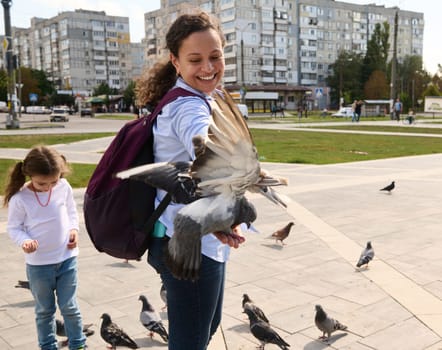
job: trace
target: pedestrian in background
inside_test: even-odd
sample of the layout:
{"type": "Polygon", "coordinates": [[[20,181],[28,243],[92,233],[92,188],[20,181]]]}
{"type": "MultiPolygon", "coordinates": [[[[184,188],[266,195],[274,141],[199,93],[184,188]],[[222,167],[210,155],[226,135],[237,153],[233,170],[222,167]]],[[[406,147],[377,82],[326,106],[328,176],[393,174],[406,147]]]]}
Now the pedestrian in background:
{"type": "Polygon", "coordinates": [[[360,117],[362,112],[362,108],[363,104],[364,104],[362,100],[358,100],[356,104],[355,111],[355,116],[356,122],[358,122],[360,121],[360,117]]]}
{"type": "Polygon", "coordinates": [[[44,350],[58,349],[55,331],[56,300],[63,317],[70,350],[84,349],[86,338],[82,330],[82,319],[77,301],[77,265],[79,221],[71,186],[64,177],[70,171],[65,158],[55,150],[44,146],[31,148],[23,161],[18,162],[12,169],[5,191],[4,205],[8,207],[8,219],[7,230],[12,241],[25,252],[26,273],[35,302],[35,313],[39,347],[44,350]]]}
{"type": "Polygon", "coordinates": [[[353,102],[351,107],[352,109],[352,122],[358,121],[357,120],[357,113],[356,111],[358,102],[357,100],[353,100],[355,101],[353,102]]]}
{"type": "Polygon", "coordinates": [[[394,114],[395,118],[399,123],[400,119],[400,116],[402,112],[403,108],[402,102],[401,102],[399,98],[397,98],[395,103],[394,104],[394,114]]]}

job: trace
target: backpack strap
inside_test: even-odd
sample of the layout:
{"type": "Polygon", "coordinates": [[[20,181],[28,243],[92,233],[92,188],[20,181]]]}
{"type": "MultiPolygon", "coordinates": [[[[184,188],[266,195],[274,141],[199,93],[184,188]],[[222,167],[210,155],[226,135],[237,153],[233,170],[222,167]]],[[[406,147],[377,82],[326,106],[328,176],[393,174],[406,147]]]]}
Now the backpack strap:
{"type": "MultiPolygon", "coordinates": [[[[211,112],[211,107],[207,100],[202,96],[180,87],[168,91],[163,97],[150,115],[146,116],[150,121],[152,125],[155,120],[159,114],[161,114],[163,107],[178,98],[178,97],[195,96],[199,97],[205,101],[211,112]]],[[[172,197],[168,192],[161,201],[158,206],[143,226],[143,231],[149,234],[152,230],[156,222],[165,210],[172,200],[172,197]]]]}

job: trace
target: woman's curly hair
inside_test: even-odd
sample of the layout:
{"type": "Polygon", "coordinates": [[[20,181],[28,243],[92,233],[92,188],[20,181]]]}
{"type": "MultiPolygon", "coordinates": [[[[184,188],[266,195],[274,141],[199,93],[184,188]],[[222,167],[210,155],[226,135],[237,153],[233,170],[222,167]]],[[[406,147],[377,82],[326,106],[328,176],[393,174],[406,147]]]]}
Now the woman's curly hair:
{"type": "MultiPolygon", "coordinates": [[[[152,67],[149,70],[145,71],[136,84],[136,93],[138,105],[143,105],[156,106],[160,100],[174,85],[177,79],[177,71],[168,57],[160,60],[152,67]]],[[[178,57],[179,51],[183,41],[190,35],[196,32],[200,32],[212,29],[219,33],[223,47],[225,43],[225,38],[220,25],[216,19],[204,12],[200,12],[196,14],[185,14],[178,17],[169,29],[166,35],[166,49],[175,56],[178,57]]]]}

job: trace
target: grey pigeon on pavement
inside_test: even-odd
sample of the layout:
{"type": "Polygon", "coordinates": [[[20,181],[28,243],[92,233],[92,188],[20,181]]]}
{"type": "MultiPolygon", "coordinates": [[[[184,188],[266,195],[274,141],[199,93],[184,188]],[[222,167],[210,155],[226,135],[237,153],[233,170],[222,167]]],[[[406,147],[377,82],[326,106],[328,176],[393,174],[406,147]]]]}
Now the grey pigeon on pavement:
{"type": "Polygon", "coordinates": [[[387,191],[388,193],[392,193],[391,192],[395,187],[395,181],[391,181],[393,182],[389,185],[379,190],[382,191],[387,191]]]}
{"type": "Polygon", "coordinates": [[[374,250],[371,244],[371,241],[368,241],[366,245],[366,246],[361,253],[360,257],[356,265],[359,268],[365,265],[368,267],[368,263],[373,259],[374,255],[375,255],[374,250]]]}
{"type": "Polygon", "coordinates": [[[293,222],[289,222],[287,225],[282,228],[277,230],[270,236],[267,238],[273,238],[277,241],[276,242],[280,241],[284,246],[284,242],[283,242],[289,235],[291,229],[294,224],[293,222]]]}
{"type": "Polygon", "coordinates": [[[286,207],[283,199],[270,186],[287,185],[287,180],[270,176],[261,169],[256,148],[246,122],[227,92],[224,99],[216,93],[211,106],[212,116],[207,137],[198,135],[192,138],[196,159],[192,162],[162,163],[149,164],[120,172],[116,176],[122,179],[128,178],[146,182],[150,185],[168,192],[175,202],[188,204],[178,211],[174,221],[174,233],[167,246],[165,260],[172,274],[179,279],[194,280],[198,278],[201,261],[201,236],[214,232],[233,235],[232,228],[242,223],[250,227],[257,215],[254,207],[245,197],[245,191],[260,193],[279,205],[286,207]]]}
{"type": "Polygon", "coordinates": [[[243,310],[244,311],[247,309],[251,310],[259,319],[265,322],[269,323],[268,319],[264,313],[261,308],[260,308],[252,301],[248,295],[249,294],[243,294],[242,304],[243,310]]]}
{"type": "Polygon", "coordinates": [[[168,340],[168,334],[163,324],[159,315],[155,311],[152,306],[144,295],[139,295],[139,299],[142,303],[142,308],[140,314],[140,321],[145,328],[150,331],[150,337],[153,338],[154,333],[158,333],[167,344],[168,340]]]}
{"type": "Polygon", "coordinates": [[[253,336],[260,341],[261,345],[260,348],[264,349],[265,345],[270,343],[279,346],[280,349],[287,350],[291,346],[281,338],[281,337],[268,323],[264,321],[259,319],[257,315],[250,309],[245,309],[243,313],[246,313],[249,318],[250,324],[250,330],[253,336]]]}
{"type": "Polygon", "coordinates": [[[15,288],[19,288],[30,289],[30,286],[29,281],[25,280],[18,280],[17,285],[16,283],[15,288]]]}
{"type": "Polygon", "coordinates": [[[138,345],[116,324],[112,322],[110,315],[104,312],[101,317],[102,321],[100,332],[102,339],[111,346],[111,349],[115,350],[117,346],[124,346],[133,349],[137,349],[138,345]]]}
{"type": "Polygon", "coordinates": [[[167,293],[165,285],[162,282],[160,290],[160,297],[162,301],[163,301],[165,305],[161,308],[164,309],[168,308],[167,307],[167,293]]]}
{"type": "MultiPolygon", "coordinates": [[[[57,336],[63,337],[67,337],[64,325],[64,323],[62,320],[56,319],[56,332],[57,336]]],[[[84,333],[86,337],[88,337],[94,334],[94,330],[90,329],[93,325],[94,324],[84,324],[83,327],[83,333],[84,333]]],[[[68,339],[65,340],[61,342],[63,346],[67,346],[68,344],[68,339]]]]}
{"type": "Polygon", "coordinates": [[[347,327],[339,322],[339,321],[328,316],[323,309],[321,305],[315,305],[316,312],[315,319],[315,323],[319,330],[323,332],[322,336],[318,337],[321,339],[328,340],[333,332],[339,330],[346,331],[347,327]],[[325,336],[327,333],[327,337],[325,336]]]}

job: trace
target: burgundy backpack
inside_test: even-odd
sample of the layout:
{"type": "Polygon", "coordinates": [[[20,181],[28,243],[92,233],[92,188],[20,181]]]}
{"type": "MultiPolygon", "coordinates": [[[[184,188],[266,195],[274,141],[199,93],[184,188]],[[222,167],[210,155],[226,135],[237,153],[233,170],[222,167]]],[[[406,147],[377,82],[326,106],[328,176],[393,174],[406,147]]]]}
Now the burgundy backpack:
{"type": "Polygon", "coordinates": [[[118,172],[136,166],[154,162],[152,127],[156,118],[164,106],[181,96],[201,96],[181,88],[173,88],[163,97],[152,113],[142,118],[126,123],[117,134],[103,155],[89,181],[84,198],[84,214],[86,229],[92,242],[97,250],[118,258],[129,259],[139,259],[147,250],[149,243],[150,233],[156,221],[170,202],[171,198],[168,194],[155,210],[154,205],[156,189],[140,181],[128,180],[123,180],[113,177],[118,172]]]}

